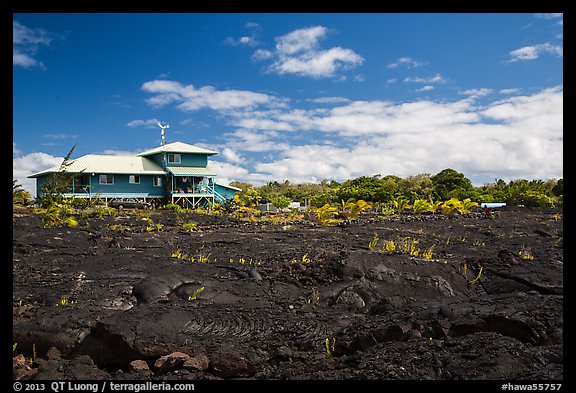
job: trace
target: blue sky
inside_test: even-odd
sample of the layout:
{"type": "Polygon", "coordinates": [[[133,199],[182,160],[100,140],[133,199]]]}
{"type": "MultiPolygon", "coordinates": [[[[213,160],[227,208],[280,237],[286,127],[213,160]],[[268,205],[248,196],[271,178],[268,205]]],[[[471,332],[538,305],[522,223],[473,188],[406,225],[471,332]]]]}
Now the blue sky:
{"type": "Polygon", "coordinates": [[[167,142],[181,141],[220,152],[210,161],[223,183],[238,180],[260,185],[268,181],[318,182],[323,179],[344,180],[364,175],[389,174],[405,177],[452,168],[464,173],[476,185],[502,180],[563,178],[563,15],[546,13],[388,14],[129,14],[37,14],[13,14],[13,174],[29,191],[34,191],[33,181],[24,177],[59,163],[73,145],[78,144],[72,158],[88,154],[134,154],[161,144],[158,121],[171,125],[166,134],[167,142]]]}

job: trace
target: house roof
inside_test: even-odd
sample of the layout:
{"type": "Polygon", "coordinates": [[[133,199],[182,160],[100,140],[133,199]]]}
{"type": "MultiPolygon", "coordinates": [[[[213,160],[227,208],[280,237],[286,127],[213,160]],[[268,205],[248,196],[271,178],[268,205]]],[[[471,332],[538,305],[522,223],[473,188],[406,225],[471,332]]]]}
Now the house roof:
{"type": "Polygon", "coordinates": [[[229,185],[226,185],[216,182],[216,186],[217,185],[221,187],[231,189],[238,192],[242,192],[242,189],[229,185]]]}
{"type": "Polygon", "coordinates": [[[166,169],[173,174],[179,176],[216,176],[216,173],[212,169],[204,167],[177,166],[168,166],[166,169]]]}
{"type": "MultiPolygon", "coordinates": [[[[73,160],[71,160],[65,171],[69,173],[77,173],[81,172],[90,173],[123,174],[152,175],[161,175],[166,173],[161,167],[151,160],[144,157],[132,156],[96,155],[89,154],[73,160]]],[[[50,173],[60,172],[60,165],[58,165],[28,176],[30,178],[36,177],[50,173]]]]}
{"type": "Polygon", "coordinates": [[[148,150],[138,154],[138,156],[146,156],[165,152],[170,153],[184,153],[201,154],[212,155],[217,154],[217,152],[181,142],[176,142],[164,145],[148,150]]]}

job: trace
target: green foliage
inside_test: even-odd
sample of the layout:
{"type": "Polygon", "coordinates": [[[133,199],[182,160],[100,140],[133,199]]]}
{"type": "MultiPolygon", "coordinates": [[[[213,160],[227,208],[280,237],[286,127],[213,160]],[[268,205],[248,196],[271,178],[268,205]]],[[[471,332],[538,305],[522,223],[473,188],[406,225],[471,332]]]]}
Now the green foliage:
{"type": "Polygon", "coordinates": [[[262,195],[255,187],[250,187],[245,189],[240,193],[235,194],[235,201],[238,205],[242,207],[257,208],[260,200],[262,199],[262,195]]]}
{"type": "Polygon", "coordinates": [[[215,205],[214,207],[215,211],[217,211],[224,214],[230,214],[234,212],[238,207],[238,205],[235,198],[230,198],[232,199],[227,199],[223,202],[215,205]]]}
{"type": "Polygon", "coordinates": [[[72,198],[71,201],[71,206],[76,209],[86,209],[90,207],[91,206],[91,202],[89,198],[72,198]]]}
{"type": "MultiPolygon", "coordinates": [[[[313,206],[337,205],[343,201],[362,201],[380,203],[383,215],[390,215],[393,207],[398,213],[408,208],[412,202],[416,215],[428,211],[435,212],[446,201],[453,199],[461,201],[468,199],[477,202],[503,202],[509,205],[524,205],[528,207],[555,207],[562,206],[563,196],[563,179],[552,179],[547,181],[518,179],[507,183],[501,179],[475,188],[463,174],[451,169],[445,169],[434,176],[425,173],[407,177],[403,179],[392,175],[383,176],[377,175],[370,177],[364,176],[347,180],[341,184],[334,181],[323,180],[320,184],[305,183],[301,184],[294,184],[288,181],[278,182],[274,181],[259,187],[255,187],[246,183],[233,183],[244,190],[235,200],[239,206],[252,207],[259,200],[258,196],[267,198],[274,202],[274,198],[282,196],[303,201],[309,200],[313,206]]],[[[469,208],[462,206],[464,211],[469,208]]]]}
{"type": "Polygon", "coordinates": [[[370,204],[363,200],[354,201],[350,200],[346,202],[342,199],[339,212],[340,215],[345,217],[354,219],[358,217],[361,212],[370,208],[370,204]]]}
{"type": "Polygon", "coordinates": [[[341,220],[335,218],[338,213],[338,210],[326,203],[325,205],[315,210],[319,223],[323,226],[333,225],[341,221],[341,220]]]}
{"type": "Polygon", "coordinates": [[[348,180],[341,184],[337,192],[338,200],[347,200],[351,199],[356,200],[361,200],[373,202],[387,202],[392,200],[396,187],[395,183],[389,179],[382,179],[378,176],[369,177],[365,176],[358,177],[360,178],[348,180]]]}
{"type": "Polygon", "coordinates": [[[105,216],[115,216],[119,214],[117,209],[111,208],[105,207],[107,208],[96,208],[92,210],[86,211],[85,211],[79,216],[83,219],[96,218],[101,218],[105,216]]]}
{"type": "Polygon", "coordinates": [[[186,223],[181,224],[181,226],[184,230],[189,232],[198,231],[198,226],[196,222],[191,221],[186,223]]]}
{"type": "Polygon", "coordinates": [[[312,205],[317,206],[321,206],[325,204],[329,204],[337,201],[338,198],[337,193],[337,189],[333,188],[328,188],[330,189],[321,190],[318,194],[311,196],[310,200],[312,205]]]}
{"type": "Polygon", "coordinates": [[[475,284],[480,278],[482,274],[483,268],[484,267],[480,266],[478,273],[474,279],[473,280],[469,280],[468,277],[468,267],[466,261],[463,266],[463,275],[467,282],[467,286],[470,286],[475,284]]]}
{"type": "Polygon", "coordinates": [[[56,306],[69,306],[73,305],[77,303],[78,302],[74,300],[70,300],[67,296],[63,296],[57,304],[56,302],[56,306]]]}
{"type": "Polygon", "coordinates": [[[409,176],[403,179],[399,179],[397,182],[397,195],[401,195],[412,201],[419,199],[423,199],[428,200],[432,198],[434,193],[434,185],[430,177],[430,174],[421,174],[414,176],[409,176]]]}
{"type": "Polygon", "coordinates": [[[454,213],[463,209],[463,205],[461,201],[456,198],[451,198],[451,199],[444,201],[440,206],[441,212],[444,214],[448,215],[454,213]]]}
{"type": "Polygon", "coordinates": [[[379,240],[379,238],[376,232],[375,232],[373,238],[369,244],[368,247],[370,251],[374,251],[376,248],[378,244],[379,240]]]}
{"type": "Polygon", "coordinates": [[[480,278],[482,274],[483,268],[484,267],[480,266],[479,271],[477,275],[473,280],[469,282],[469,285],[472,285],[476,283],[480,278]]]}
{"type": "Polygon", "coordinates": [[[470,212],[474,207],[478,206],[478,203],[473,201],[472,202],[470,198],[467,198],[462,201],[462,205],[460,210],[458,211],[463,214],[470,212]]]}
{"type": "Polygon", "coordinates": [[[420,254],[420,249],[416,247],[419,243],[419,241],[410,237],[404,237],[401,242],[399,242],[397,247],[396,248],[399,252],[407,254],[414,257],[418,257],[420,254]]]}
{"type": "Polygon", "coordinates": [[[432,245],[432,246],[422,253],[422,257],[426,260],[431,260],[433,255],[433,251],[435,247],[435,245],[432,245]]]}
{"type": "Polygon", "coordinates": [[[383,250],[388,252],[392,252],[396,250],[396,245],[394,241],[391,240],[385,243],[383,250]]]}
{"type": "Polygon", "coordinates": [[[521,259],[526,260],[533,260],[534,258],[534,256],[532,252],[530,247],[526,247],[523,245],[521,249],[518,253],[521,259]]]}
{"type": "Polygon", "coordinates": [[[558,197],[563,195],[563,179],[559,179],[559,180],[555,182],[557,184],[553,184],[551,190],[551,191],[553,195],[558,197]]]}
{"type": "Polygon", "coordinates": [[[66,172],[71,163],[70,158],[76,146],[75,144],[70,150],[59,167],[59,171],[55,173],[51,173],[40,191],[40,194],[38,200],[41,206],[49,206],[55,203],[62,203],[64,200],[64,194],[71,191],[72,175],[66,172]]]}
{"type": "Polygon", "coordinates": [[[307,253],[305,253],[301,258],[300,260],[296,259],[294,259],[290,262],[293,264],[299,263],[308,264],[312,263],[312,261],[309,257],[307,253]]]}
{"type": "Polygon", "coordinates": [[[534,208],[538,207],[542,207],[551,208],[555,206],[553,199],[549,196],[543,193],[540,193],[536,191],[528,190],[519,196],[518,200],[519,204],[521,204],[527,207],[532,207],[534,208]]]}
{"type": "Polygon", "coordinates": [[[448,215],[457,212],[461,214],[465,214],[470,212],[474,206],[478,206],[478,203],[470,200],[470,198],[467,198],[461,201],[456,198],[452,198],[448,200],[443,202],[440,206],[442,213],[448,215]]]}
{"type": "Polygon", "coordinates": [[[393,204],[397,214],[399,214],[403,211],[410,208],[409,200],[406,197],[402,196],[398,196],[393,200],[393,204]]]}
{"type": "Polygon", "coordinates": [[[426,212],[434,212],[435,208],[433,204],[427,200],[423,199],[416,199],[413,204],[413,212],[416,214],[420,214],[426,212]]]}
{"type": "Polygon", "coordinates": [[[435,194],[437,199],[446,200],[453,198],[467,198],[474,188],[470,180],[465,177],[464,174],[448,168],[443,170],[430,178],[433,184],[435,194]]]}
{"type": "Polygon", "coordinates": [[[13,203],[19,205],[26,205],[31,201],[32,197],[30,193],[21,188],[22,186],[19,184],[17,179],[13,179],[13,203]]]}
{"type": "Polygon", "coordinates": [[[334,337],[333,336],[331,340],[328,338],[325,339],[325,344],[326,354],[328,358],[331,358],[333,356],[335,349],[336,338],[334,337]]]}
{"type": "Polygon", "coordinates": [[[280,210],[284,209],[288,207],[292,201],[292,199],[287,197],[283,195],[279,195],[277,196],[273,196],[269,198],[270,202],[280,210]]]}
{"type": "Polygon", "coordinates": [[[73,210],[70,205],[72,201],[63,199],[60,203],[56,202],[52,202],[46,209],[40,209],[35,211],[39,213],[44,213],[42,220],[44,227],[51,227],[64,226],[74,227],[78,225],[77,219],[73,216],[73,210]]]}
{"type": "Polygon", "coordinates": [[[78,226],[78,223],[75,217],[73,216],[68,216],[62,221],[63,225],[65,225],[69,227],[74,227],[78,226]]]}
{"type": "Polygon", "coordinates": [[[173,252],[170,256],[173,258],[176,258],[185,261],[193,263],[197,262],[202,263],[209,263],[210,259],[211,253],[209,253],[205,255],[202,253],[202,249],[198,250],[197,256],[189,256],[188,254],[184,253],[179,249],[181,248],[177,248],[177,250],[173,252]]]}
{"type": "Polygon", "coordinates": [[[317,289],[313,289],[311,295],[307,300],[307,304],[315,305],[320,299],[319,292],[317,289]]]}
{"type": "Polygon", "coordinates": [[[197,299],[197,295],[204,290],[205,287],[203,286],[196,290],[195,290],[193,294],[188,297],[189,302],[190,301],[195,300],[197,299]]]}
{"type": "Polygon", "coordinates": [[[165,210],[166,209],[174,211],[176,213],[181,213],[183,209],[180,205],[172,203],[169,203],[164,206],[165,210]]]}

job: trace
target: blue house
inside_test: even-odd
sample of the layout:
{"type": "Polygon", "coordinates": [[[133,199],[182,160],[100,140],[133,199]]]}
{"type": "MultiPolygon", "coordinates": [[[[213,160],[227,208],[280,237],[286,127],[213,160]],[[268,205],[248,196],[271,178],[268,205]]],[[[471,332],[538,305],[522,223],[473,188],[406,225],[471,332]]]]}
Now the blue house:
{"type": "MultiPolygon", "coordinates": [[[[181,142],[173,142],[148,150],[134,156],[96,155],[90,154],[69,161],[65,171],[70,180],[67,192],[63,196],[78,198],[101,198],[108,202],[115,199],[129,197],[158,203],[162,200],[192,208],[215,203],[222,203],[234,197],[241,189],[216,182],[216,173],[208,167],[208,157],[217,154],[216,152],[181,142]]],[[[61,166],[56,166],[29,176],[29,178],[36,178],[37,188],[37,196],[41,195],[42,189],[51,174],[61,172],[61,166]]]]}

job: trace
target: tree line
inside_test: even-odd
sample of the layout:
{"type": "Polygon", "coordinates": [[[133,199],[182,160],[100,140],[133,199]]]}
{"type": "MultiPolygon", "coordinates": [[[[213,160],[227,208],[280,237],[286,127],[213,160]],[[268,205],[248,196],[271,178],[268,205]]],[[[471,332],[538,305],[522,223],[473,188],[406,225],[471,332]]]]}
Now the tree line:
{"type": "MultiPolygon", "coordinates": [[[[379,175],[365,176],[347,180],[341,183],[331,180],[324,180],[319,183],[293,183],[287,180],[281,182],[275,181],[259,186],[241,182],[232,182],[231,185],[242,189],[239,198],[244,205],[253,206],[265,198],[279,208],[286,208],[292,200],[306,201],[317,208],[326,204],[339,204],[343,201],[355,201],[362,200],[373,203],[387,204],[402,198],[411,204],[417,200],[444,201],[454,198],[460,200],[469,199],[476,202],[500,202],[515,206],[522,205],[528,207],[563,207],[563,179],[534,180],[520,179],[507,182],[497,178],[494,183],[475,186],[461,173],[453,169],[447,168],[434,175],[420,174],[403,178],[392,175],[383,176],[379,175]]],[[[13,180],[13,202],[17,204],[26,204],[31,202],[32,196],[20,187],[17,180],[13,180]]],[[[45,192],[46,198],[56,195],[61,197],[61,192],[45,192]]]]}
{"type": "Polygon", "coordinates": [[[331,180],[324,180],[319,183],[292,183],[287,180],[282,182],[274,181],[261,186],[257,186],[241,182],[232,182],[231,185],[242,189],[239,198],[247,204],[252,205],[263,199],[267,199],[279,208],[285,207],[293,200],[307,201],[317,207],[327,204],[338,204],[342,201],[357,200],[383,204],[390,203],[401,197],[412,203],[417,200],[444,201],[454,198],[461,200],[468,199],[479,203],[486,202],[500,202],[515,206],[522,205],[528,207],[563,207],[563,179],[534,180],[520,179],[507,182],[497,178],[494,182],[475,187],[465,175],[451,168],[447,168],[434,175],[424,174],[402,178],[392,175],[383,176],[379,175],[365,176],[347,180],[341,183],[331,180]]]}

